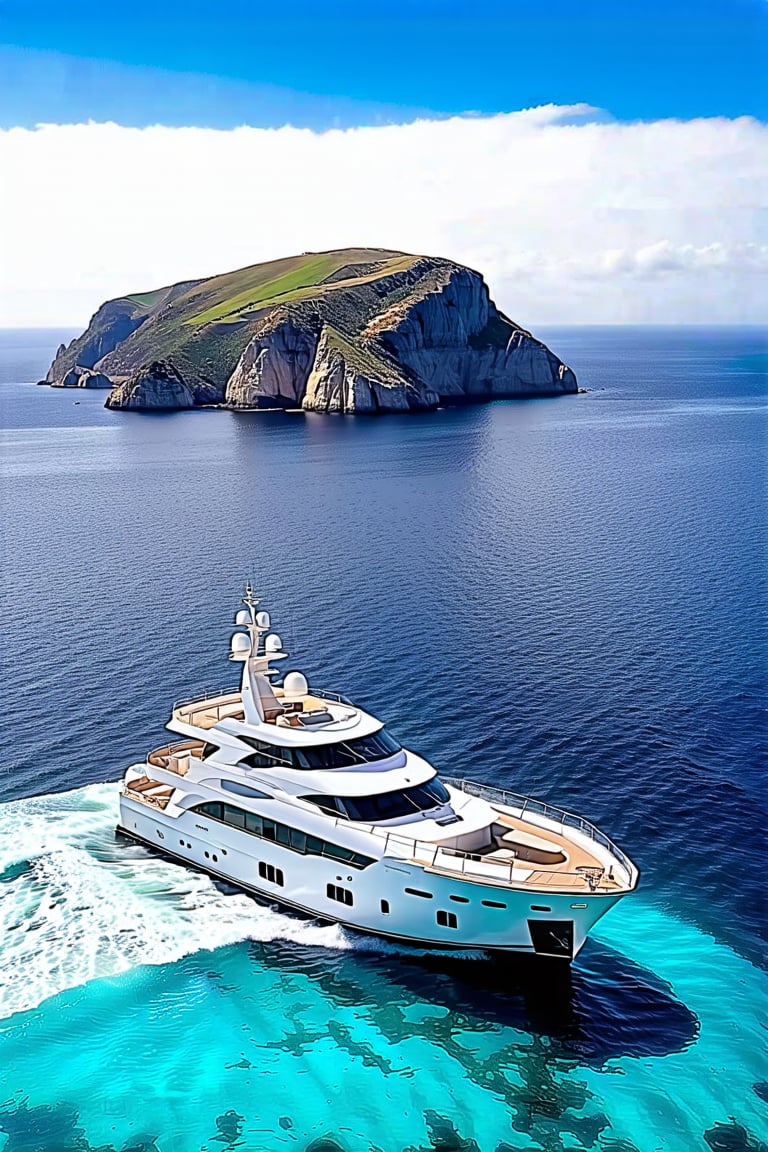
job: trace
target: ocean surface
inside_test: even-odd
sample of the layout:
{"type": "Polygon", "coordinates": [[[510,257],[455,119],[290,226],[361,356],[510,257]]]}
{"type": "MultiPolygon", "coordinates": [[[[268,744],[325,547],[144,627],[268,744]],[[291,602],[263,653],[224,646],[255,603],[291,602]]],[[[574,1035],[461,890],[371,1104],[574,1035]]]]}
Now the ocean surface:
{"type": "Polygon", "coordinates": [[[260,1149],[479,1152],[685,1152],[764,1150],[768,1136],[768,1065],[765,1058],[767,573],[766,560],[767,333],[758,329],[542,329],[589,393],[378,419],[214,412],[145,415],[105,411],[104,393],[32,387],[70,332],[0,332],[2,672],[0,788],[0,1152],[229,1152],[260,1149]],[[394,734],[447,772],[504,785],[587,814],[631,854],[642,870],[641,887],[599,924],[569,974],[538,964],[412,952],[282,913],[114,838],[117,780],[126,765],[160,742],[173,699],[234,680],[226,657],[233,616],[246,578],[253,579],[292,658],[316,685],[341,691],[384,718],[394,734]]]}

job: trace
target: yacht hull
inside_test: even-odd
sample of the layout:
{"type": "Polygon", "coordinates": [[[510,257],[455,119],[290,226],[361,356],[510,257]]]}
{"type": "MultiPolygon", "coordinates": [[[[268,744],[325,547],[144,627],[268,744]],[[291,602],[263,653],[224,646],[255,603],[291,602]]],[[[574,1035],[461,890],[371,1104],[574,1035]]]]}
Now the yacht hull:
{"type": "Polygon", "coordinates": [[[385,856],[361,869],[326,857],[300,855],[281,844],[256,838],[236,828],[204,819],[192,810],[172,816],[123,794],[120,798],[120,832],[181,863],[239,887],[259,899],[360,932],[371,934],[407,945],[445,950],[521,953],[570,961],[578,954],[592,926],[622,897],[623,893],[538,892],[429,869],[417,861],[385,856]]]}

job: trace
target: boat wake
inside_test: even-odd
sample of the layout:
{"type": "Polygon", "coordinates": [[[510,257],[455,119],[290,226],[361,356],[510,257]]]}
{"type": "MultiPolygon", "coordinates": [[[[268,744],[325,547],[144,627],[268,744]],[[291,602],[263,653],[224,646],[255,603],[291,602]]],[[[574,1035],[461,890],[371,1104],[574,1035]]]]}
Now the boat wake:
{"type": "Polygon", "coordinates": [[[4,992],[0,1009],[2,1018],[34,1007],[51,996],[95,978],[114,976],[140,965],[170,963],[185,955],[248,940],[264,941],[283,940],[329,949],[386,952],[414,951],[374,938],[362,937],[337,926],[303,920],[259,904],[241,892],[224,889],[206,875],[165,860],[142,847],[115,837],[118,814],[118,784],[95,784],[71,791],[0,804],[0,929],[4,942],[4,992]]]}

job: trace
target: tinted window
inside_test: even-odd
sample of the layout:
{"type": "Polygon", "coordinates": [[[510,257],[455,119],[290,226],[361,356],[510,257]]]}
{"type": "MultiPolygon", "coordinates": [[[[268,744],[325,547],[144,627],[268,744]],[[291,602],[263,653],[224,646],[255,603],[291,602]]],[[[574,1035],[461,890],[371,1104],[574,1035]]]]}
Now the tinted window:
{"type": "Polygon", "coordinates": [[[395,819],[421,811],[427,811],[450,802],[449,793],[439,780],[434,779],[424,784],[400,791],[386,792],[370,796],[352,797],[304,796],[302,798],[316,805],[329,814],[340,814],[351,820],[366,823],[395,819]]]}
{"type": "Polygon", "coordinates": [[[306,770],[343,768],[384,759],[401,750],[400,745],[384,729],[370,736],[326,745],[302,748],[288,748],[269,744],[251,737],[242,738],[256,749],[256,753],[245,758],[241,762],[253,767],[272,767],[280,765],[306,770]]]}
{"type": "Polygon", "coordinates": [[[261,837],[262,834],[262,817],[259,815],[251,813],[246,813],[246,830],[251,833],[261,837]]]}
{"type": "Polygon", "coordinates": [[[358,868],[364,868],[374,863],[374,859],[363,854],[311,835],[255,813],[246,812],[232,805],[215,802],[208,802],[191,809],[196,813],[207,816],[267,840],[275,841],[298,853],[321,856],[344,862],[358,868]]]}
{"type": "Polygon", "coordinates": [[[196,810],[215,819],[222,820],[222,804],[218,802],[210,802],[200,806],[200,807],[196,810]]]}
{"type": "Polygon", "coordinates": [[[234,827],[245,828],[245,818],[246,814],[243,810],[228,804],[223,804],[223,821],[234,827]]]}

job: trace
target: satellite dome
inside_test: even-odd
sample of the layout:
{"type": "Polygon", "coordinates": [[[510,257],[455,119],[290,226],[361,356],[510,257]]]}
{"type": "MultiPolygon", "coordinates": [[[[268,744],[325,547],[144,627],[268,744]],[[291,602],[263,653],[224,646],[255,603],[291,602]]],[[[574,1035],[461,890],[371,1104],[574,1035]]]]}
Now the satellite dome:
{"type": "Polygon", "coordinates": [[[277,652],[281,650],[282,646],[281,638],[276,634],[271,634],[266,637],[265,644],[265,652],[269,653],[272,652],[277,652]]]}
{"type": "Polygon", "coordinates": [[[270,628],[270,614],[266,611],[262,611],[256,614],[256,622],[259,628],[266,629],[270,628]]]}
{"type": "Polygon", "coordinates": [[[238,632],[233,634],[231,641],[231,649],[230,654],[232,659],[236,659],[245,660],[251,648],[251,643],[250,638],[244,633],[238,632]]]}
{"type": "Polygon", "coordinates": [[[308,694],[309,689],[306,677],[300,671],[292,671],[286,674],[283,682],[284,698],[293,699],[302,698],[308,694]]]}
{"type": "Polygon", "coordinates": [[[237,612],[234,623],[239,626],[247,626],[250,622],[250,616],[247,610],[243,609],[237,612]]]}

